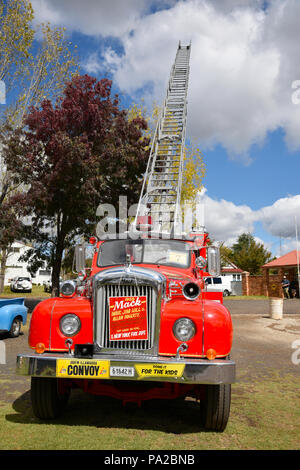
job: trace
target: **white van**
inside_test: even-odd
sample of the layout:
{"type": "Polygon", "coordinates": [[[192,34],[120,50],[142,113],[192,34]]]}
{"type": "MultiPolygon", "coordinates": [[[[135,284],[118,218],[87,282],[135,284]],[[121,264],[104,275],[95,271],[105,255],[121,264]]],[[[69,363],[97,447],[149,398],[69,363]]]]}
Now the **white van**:
{"type": "Polygon", "coordinates": [[[232,294],[231,289],[231,282],[230,280],[225,278],[226,277],[207,277],[203,279],[205,280],[206,290],[209,292],[223,292],[223,297],[228,296],[232,294]]]}

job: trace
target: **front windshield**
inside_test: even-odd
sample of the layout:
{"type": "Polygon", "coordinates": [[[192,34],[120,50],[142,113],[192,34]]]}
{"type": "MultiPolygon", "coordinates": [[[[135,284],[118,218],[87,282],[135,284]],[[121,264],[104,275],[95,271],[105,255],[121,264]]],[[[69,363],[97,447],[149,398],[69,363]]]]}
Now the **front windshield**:
{"type": "Polygon", "coordinates": [[[100,248],[98,258],[98,266],[101,267],[125,264],[126,262],[126,258],[129,259],[132,264],[155,264],[171,266],[182,268],[187,268],[190,264],[190,253],[189,244],[184,242],[172,240],[113,240],[104,242],[100,248]]]}

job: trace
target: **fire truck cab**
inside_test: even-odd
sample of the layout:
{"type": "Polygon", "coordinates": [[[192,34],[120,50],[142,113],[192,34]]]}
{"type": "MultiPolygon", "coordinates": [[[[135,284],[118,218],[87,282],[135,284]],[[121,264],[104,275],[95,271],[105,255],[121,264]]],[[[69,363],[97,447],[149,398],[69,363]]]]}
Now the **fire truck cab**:
{"type": "Polygon", "coordinates": [[[31,397],[34,414],[41,419],[50,419],[59,416],[66,405],[71,389],[79,387],[89,393],[114,397],[126,402],[139,402],[151,399],[171,399],[190,396],[199,401],[199,424],[207,429],[221,431],[225,429],[229,417],[230,405],[230,388],[235,379],[235,363],[230,358],[233,331],[230,313],[224,305],[221,292],[206,292],[204,278],[210,275],[217,275],[219,260],[218,248],[207,246],[207,233],[190,235],[179,239],[147,238],[141,237],[134,239],[128,237],[111,240],[98,240],[92,237],[93,255],[92,268],[83,270],[84,251],[81,246],[77,251],[78,279],[62,282],[60,297],[46,299],[37,305],[31,316],[29,335],[29,343],[33,354],[20,354],[17,358],[17,373],[31,376],[31,397]]]}

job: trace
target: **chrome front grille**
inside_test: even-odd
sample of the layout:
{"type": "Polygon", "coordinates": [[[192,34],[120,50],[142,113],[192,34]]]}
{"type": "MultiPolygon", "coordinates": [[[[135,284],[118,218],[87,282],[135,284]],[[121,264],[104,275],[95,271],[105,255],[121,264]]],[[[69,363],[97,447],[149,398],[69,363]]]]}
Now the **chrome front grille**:
{"type": "Polygon", "coordinates": [[[117,352],[121,353],[127,351],[150,353],[154,345],[155,337],[156,308],[157,306],[157,296],[155,290],[152,286],[145,285],[121,284],[104,284],[98,288],[96,311],[96,343],[101,350],[108,350],[111,352],[117,352]],[[135,296],[147,296],[147,316],[148,340],[130,340],[110,341],[109,330],[109,297],[132,297],[135,296]]]}

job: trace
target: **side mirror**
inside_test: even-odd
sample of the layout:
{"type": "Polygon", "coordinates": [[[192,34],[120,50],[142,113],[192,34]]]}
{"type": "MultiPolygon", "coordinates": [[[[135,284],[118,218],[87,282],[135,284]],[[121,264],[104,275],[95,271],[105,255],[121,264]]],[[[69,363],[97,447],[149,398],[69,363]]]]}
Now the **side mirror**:
{"type": "Polygon", "coordinates": [[[207,261],[208,269],[207,269],[210,275],[215,276],[219,276],[221,273],[220,252],[219,247],[211,246],[210,245],[207,249],[207,261]]]}
{"type": "Polygon", "coordinates": [[[75,269],[77,273],[84,270],[85,268],[86,259],[85,246],[83,245],[76,245],[75,248],[75,269]]]}
{"type": "Polygon", "coordinates": [[[205,258],[202,256],[198,256],[195,261],[196,266],[200,269],[204,269],[205,268],[207,263],[205,258]]]}

